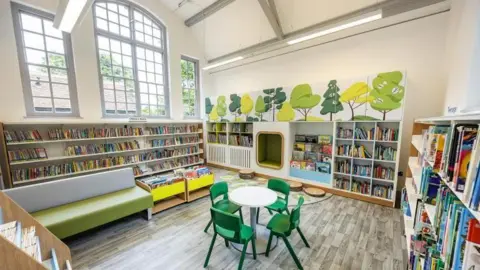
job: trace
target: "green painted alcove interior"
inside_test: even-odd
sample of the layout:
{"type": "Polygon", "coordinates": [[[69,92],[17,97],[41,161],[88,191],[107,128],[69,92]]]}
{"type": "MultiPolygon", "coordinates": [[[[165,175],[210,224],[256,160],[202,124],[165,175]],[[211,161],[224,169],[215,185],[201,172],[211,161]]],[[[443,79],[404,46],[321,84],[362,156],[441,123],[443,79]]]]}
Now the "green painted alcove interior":
{"type": "Polygon", "coordinates": [[[281,169],[283,166],[283,153],[284,147],[283,137],[281,134],[269,133],[265,133],[259,132],[257,138],[257,162],[259,166],[264,167],[275,169],[281,169]]]}

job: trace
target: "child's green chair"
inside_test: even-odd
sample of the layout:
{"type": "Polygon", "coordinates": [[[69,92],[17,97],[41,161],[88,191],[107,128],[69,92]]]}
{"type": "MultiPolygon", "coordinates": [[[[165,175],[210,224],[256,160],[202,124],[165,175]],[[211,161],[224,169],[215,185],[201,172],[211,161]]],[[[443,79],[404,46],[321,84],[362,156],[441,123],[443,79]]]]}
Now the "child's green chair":
{"type": "Polygon", "coordinates": [[[209,260],[216,238],[217,234],[221,236],[225,240],[225,244],[228,248],[230,242],[239,244],[243,244],[243,248],[238,268],[239,270],[242,269],[247,247],[249,242],[251,241],[253,254],[253,257],[256,261],[256,253],[255,238],[254,233],[251,227],[244,225],[242,221],[239,216],[228,213],[212,207],[210,209],[213,222],[214,226],[214,233],[204,265],[205,269],[208,265],[209,260]]]}
{"type": "MultiPolygon", "coordinates": [[[[240,215],[240,218],[243,224],[243,219],[241,210],[241,206],[239,206],[229,201],[228,196],[228,184],[225,182],[219,182],[212,185],[210,189],[210,196],[212,207],[223,211],[229,213],[233,214],[238,211],[240,215]],[[215,201],[218,197],[222,196],[223,194],[223,198],[216,202],[215,201]]],[[[212,223],[212,220],[210,220],[207,226],[204,230],[205,234],[212,223]]]]}
{"type": "Polygon", "coordinates": [[[280,214],[276,214],[268,223],[267,227],[270,231],[269,239],[267,245],[266,252],[265,256],[268,257],[273,236],[278,236],[276,237],[282,238],[285,243],[298,268],[302,270],[303,268],[292,247],[287,239],[288,236],[290,236],[292,231],[296,229],[300,235],[303,241],[308,248],[310,247],[305,237],[301,231],[299,226],[300,222],[300,209],[304,201],[304,197],[300,197],[296,206],[292,211],[291,215],[280,214]]]}
{"type": "MultiPolygon", "coordinates": [[[[290,192],[290,186],[287,182],[280,179],[269,179],[267,184],[267,188],[282,194],[285,197],[277,196],[277,200],[272,204],[265,207],[269,212],[272,216],[272,210],[281,214],[282,214],[285,210],[287,214],[289,214],[288,207],[288,200],[290,192]]],[[[258,224],[259,215],[259,211],[257,211],[257,222],[258,224]]]]}

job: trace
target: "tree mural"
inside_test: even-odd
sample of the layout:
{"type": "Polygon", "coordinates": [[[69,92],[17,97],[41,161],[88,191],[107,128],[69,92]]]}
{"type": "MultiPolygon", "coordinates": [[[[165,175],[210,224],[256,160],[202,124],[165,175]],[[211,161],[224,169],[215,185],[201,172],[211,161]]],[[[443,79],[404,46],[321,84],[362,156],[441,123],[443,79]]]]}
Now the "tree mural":
{"type": "Polygon", "coordinates": [[[372,85],[373,89],[370,94],[370,105],[373,109],[378,111],[383,114],[383,120],[386,120],[386,114],[393,110],[397,109],[401,107],[401,102],[404,98],[405,92],[404,86],[400,85],[403,78],[403,74],[397,70],[393,72],[383,73],[378,74],[376,78],[372,80],[372,85]]]}
{"type": "Polygon", "coordinates": [[[241,98],[236,94],[231,94],[230,97],[231,102],[229,105],[229,110],[234,116],[234,121],[237,121],[241,114],[240,108],[241,106],[241,98]]]}
{"type": "Polygon", "coordinates": [[[358,82],[353,84],[340,95],[340,101],[346,103],[347,103],[350,108],[351,112],[351,120],[355,120],[355,114],[354,110],[359,107],[370,101],[371,99],[368,95],[370,91],[367,84],[364,82],[358,82]]]}
{"type": "Polygon", "coordinates": [[[295,113],[292,107],[289,102],[284,102],[282,108],[278,111],[277,116],[277,120],[280,121],[290,121],[294,119],[295,117],[295,113]]]}
{"type": "Polygon", "coordinates": [[[220,96],[217,98],[217,102],[216,111],[217,113],[220,118],[220,121],[224,121],[223,117],[226,116],[227,111],[226,110],[227,106],[226,104],[226,100],[225,96],[220,96]]]}
{"type": "Polygon", "coordinates": [[[283,93],[283,87],[276,87],[278,88],[265,89],[264,88],[263,93],[267,95],[264,97],[265,109],[265,113],[272,109],[273,121],[275,121],[275,110],[278,109],[278,110],[282,108],[282,104],[286,99],[286,95],[284,91],[283,93]]]}
{"type": "Polygon", "coordinates": [[[299,112],[304,117],[304,121],[307,121],[308,115],[312,109],[314,107],[320,103],[321,97],[320,95],[316,95],[312,94],[312,90],[310,84],[301,84],[296,86],[292,91],[291,95],[290,100],[291,107],[299,112]]]}
{"type": "Polygon", "coordinates": [[[211,102],[210,98],[206,97],[208,98],[205,98],[205,112],[208,116],[210,114],[213,108],[213,106],[211,102]]]}
{"type": "Polygon", "coordinates": [[[335,80],[331,80],[328,85],[328,90],[324,93],[323,97],[325,98],[322,104],[321,103],[322,109],[320,112],[323,115],[330,114],[330,121],[334,120],[333,119],[333,114],[335,114],[341,111],[343,111],[343,107],[340,101],[339,102],[340,97],[339,93],[340,89],[337,85],[337,81],[335,80]]]}
{"type": "Polygon", "coordinates": [[[219,118],[217,111],[217,107],[215,106],[213,106],[213,107],[210,114],[209,115],[209,121],[210,121],[214,122],[218,120],[219,118]]]}
{"type": "Polygon", "coordinates": [[[263,115],[266,111],[266,106],[264,100],[264,98],[260,95],[259,97],[258,95],[255,105],[256,116],[260,117],[259,120],[259,121],[263,121],[263,115]]]}
{"type": "Polygon", "coordinates": [[[244,94],[241,99],[241,105],[240,109],[241,113],[245,115],[246,120],[248,120],[249,116],[249,114],[252,110],[254,106],[254,103],[250,96],[248,94],[244,94]]]}

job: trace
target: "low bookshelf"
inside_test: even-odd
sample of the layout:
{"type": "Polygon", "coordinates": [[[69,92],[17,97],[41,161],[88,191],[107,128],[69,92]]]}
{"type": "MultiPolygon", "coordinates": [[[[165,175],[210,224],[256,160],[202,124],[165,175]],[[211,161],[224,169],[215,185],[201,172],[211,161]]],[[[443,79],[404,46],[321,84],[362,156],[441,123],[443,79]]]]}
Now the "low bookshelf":
{"type": "Polygon", "coordinates": [[[62,178],[126,167],[133,167],[135,178],[163,173],[186,167],[203,164],[204,143],[203,138],[203,126],[201,122],[149,122],[143,123],[114,121],[103,123],[4,123],[0,125],[3,133],[0,144],[6,157],[1,163],[4,185],[8,188],[56,180],[62,178]]]}

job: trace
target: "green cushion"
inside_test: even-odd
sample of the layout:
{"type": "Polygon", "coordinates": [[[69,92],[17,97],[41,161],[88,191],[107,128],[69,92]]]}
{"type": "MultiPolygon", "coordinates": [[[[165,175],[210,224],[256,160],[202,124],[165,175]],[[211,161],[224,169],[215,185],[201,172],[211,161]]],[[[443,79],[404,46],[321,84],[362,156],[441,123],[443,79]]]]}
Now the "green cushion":
{"type": "Polygon", "coordinates": [[[266,206],[266,208],[277,212],[283,212],[287,207],[287,205],[285,199],[278,197],[276,201],[272,204],[268,206],[266,206]]]}
{"type": "Polygon", "coordinates": [[[32,213],[32,216],[59,238],[64,238],[87,230],[132,214],[149,208],[153,207],[153,200],[150,193],[138,187],[133,187],[95,197],[47,209],[32,213]]]}
{"type": "MultiPolygon", "coordinates": [[[[253,231],[251,227],[242,224],[240,230],[240,244],[249,241],[253,236],[253,231]]],[[[216,230],[219,235],[229,240],[230,241],[235,242],[235,232],[231,230],[228,230],[216,225],[216,230]]]]}
{"type": "Polygon", "coordinates": [[[283,234],[288,236],[290,232],[290,218],[288,215],[280,214],[276,214],[269,222],[266,227],[273,232],[279,234],[283,234]]]}
{"type": "Polygon", "coordinates": [[[215,203],[213,207],[222,211],[229,213],[236,213],[241,207],[231,202],[227,199],[223,199],[215,203]]]}

